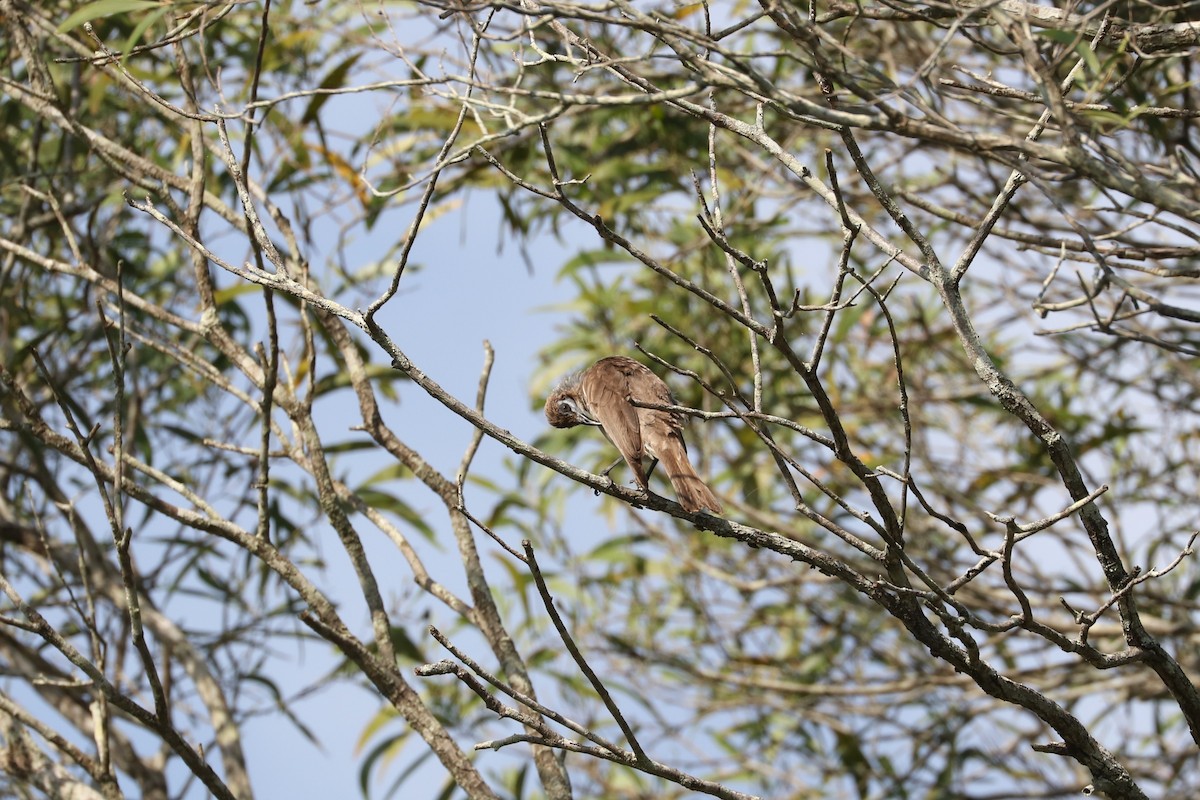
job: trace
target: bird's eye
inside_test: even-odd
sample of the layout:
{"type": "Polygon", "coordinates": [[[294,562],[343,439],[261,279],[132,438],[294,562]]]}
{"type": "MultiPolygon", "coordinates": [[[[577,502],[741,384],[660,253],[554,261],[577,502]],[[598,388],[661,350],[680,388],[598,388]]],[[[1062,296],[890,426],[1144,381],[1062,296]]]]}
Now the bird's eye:
{"type": "Polygon", "coordinates": [[[574,408],[572,403],[568,400],[564,400],[559,402],[559,410],[564,413],[568,413],[569,414],[574,413],[574,408]]]}

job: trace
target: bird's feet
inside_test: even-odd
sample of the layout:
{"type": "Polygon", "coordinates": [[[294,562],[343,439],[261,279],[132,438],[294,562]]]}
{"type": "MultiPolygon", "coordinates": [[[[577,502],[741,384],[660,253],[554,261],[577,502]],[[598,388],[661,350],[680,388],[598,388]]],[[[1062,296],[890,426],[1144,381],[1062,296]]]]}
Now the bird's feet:
{"type": "MultiPolygon", "coordinates": [[[[611,466],[599,474],[608,480],[608,488],[611,489],[617,485],[608,473],[614,468],[611,466]]],[[[594,496],[599,496],[602,491],[598,488],[594,488],[594,496]]]]}

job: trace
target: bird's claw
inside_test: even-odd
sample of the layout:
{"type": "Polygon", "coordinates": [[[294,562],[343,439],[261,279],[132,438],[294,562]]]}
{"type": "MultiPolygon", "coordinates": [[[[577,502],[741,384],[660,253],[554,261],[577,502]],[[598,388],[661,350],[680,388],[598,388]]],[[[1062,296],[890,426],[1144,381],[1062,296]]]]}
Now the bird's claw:
{"type": "MultiPolygon", "coordinates": [[[[610,490],[616,487],[616,483],[608,473],[612,469],[600,473],[608,482],[608,489],[610,490]]],[[[594,496],[599,496],[601,492],[601,488],[594,488],[594,496]]]]}

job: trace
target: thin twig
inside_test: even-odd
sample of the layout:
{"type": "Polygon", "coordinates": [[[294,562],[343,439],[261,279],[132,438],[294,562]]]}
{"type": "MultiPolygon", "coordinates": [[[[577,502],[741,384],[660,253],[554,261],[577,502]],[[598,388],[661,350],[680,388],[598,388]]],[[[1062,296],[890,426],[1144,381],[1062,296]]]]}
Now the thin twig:
{"type": "Polygon", "coordinates": [[[639,762],[646,762],[648,758],[631,727],[599,677],[582,654],[558,612],[537,561],[531,542],[527,539],[522,541],[522,545],[526,559],[544,606],[561,640],[574,660],[621,729],[639,762]]]}

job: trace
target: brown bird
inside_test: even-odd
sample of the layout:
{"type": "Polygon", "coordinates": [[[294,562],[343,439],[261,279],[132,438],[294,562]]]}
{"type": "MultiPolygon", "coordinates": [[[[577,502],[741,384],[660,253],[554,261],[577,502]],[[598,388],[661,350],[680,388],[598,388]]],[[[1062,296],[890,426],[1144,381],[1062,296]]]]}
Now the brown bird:
{"type": "Polygon", "coordinates": [[[567,428],[583,424],[598,426],[619,451],[632,470],[638,486],[648,492],[648,475],[643,462],[650,460],[650,472],[660,460],[682,506],[687,512],[696,512],[704,508],[716,514],[722,513],[722,505],[708,486],[703,482],[689,462],[682,434],[682,415],[672,412],[635,406],[631,400],[662,405],[674,405],[669,387],[646,366],[628,357],[612,356],[601,359],[589,368],[566,379],[548,397],[545,407],[546,419],[555,428],[567,428]]]}

